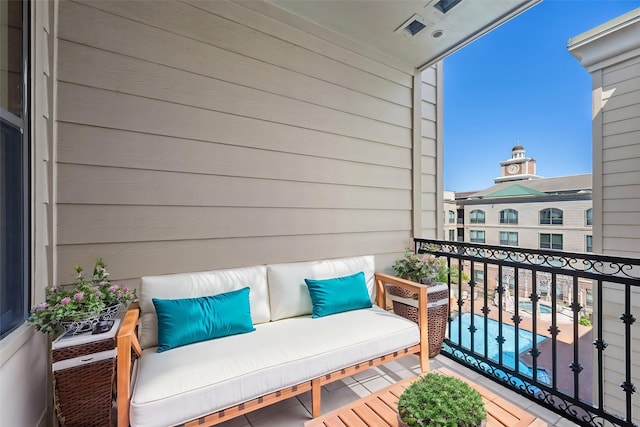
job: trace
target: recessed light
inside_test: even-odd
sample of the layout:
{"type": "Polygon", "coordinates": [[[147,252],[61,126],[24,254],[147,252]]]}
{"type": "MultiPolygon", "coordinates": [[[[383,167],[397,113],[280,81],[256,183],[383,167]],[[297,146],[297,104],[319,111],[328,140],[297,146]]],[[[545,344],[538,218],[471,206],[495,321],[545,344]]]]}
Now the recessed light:
{"type": "Polygon", "coordinates": [[[437,30],[433,32],[432,35],[433,38],[438,38],[442,36],[443,35],[443,31],[441,30],[437,30]]]}

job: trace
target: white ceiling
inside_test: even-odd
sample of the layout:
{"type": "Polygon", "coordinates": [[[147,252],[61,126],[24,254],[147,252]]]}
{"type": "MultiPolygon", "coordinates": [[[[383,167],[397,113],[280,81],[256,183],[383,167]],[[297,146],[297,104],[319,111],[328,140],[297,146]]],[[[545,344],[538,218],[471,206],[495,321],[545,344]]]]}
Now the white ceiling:
{"type": "Polygon", "coordinates": [[[404,63],[416,68],[421,69],[431,64],[489,31],[509,19],[539,2],[541,0],[463,0],[445,14],[432,6],[439,0],[268,0],[274,5],[366,46],[398,59],[404,63]],[[415,14],[419,15],[427,27],[413,37],[407,35],[402,31],[395,31],[415,14]],[[437,39],[431,35],[437,30],[441,30],[444,34],[437,39]]]}

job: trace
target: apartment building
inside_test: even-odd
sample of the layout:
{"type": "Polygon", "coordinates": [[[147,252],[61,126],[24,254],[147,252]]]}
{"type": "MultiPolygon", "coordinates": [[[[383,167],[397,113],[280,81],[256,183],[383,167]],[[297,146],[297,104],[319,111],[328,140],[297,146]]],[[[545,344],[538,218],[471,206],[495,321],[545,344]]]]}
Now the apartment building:
{"type": "Polygon", "coordinates": [[[592,231],[592,191],[591,174],[544,178],[537,175],[535,159],[526,157],[524,148],[519,144],[512,148],[512,158],[500,163],[501,175],[494,180],[495,184],[483,190],[455,194],[455,206],[445,201],[445,215],[448,228],[444,239],[496,245],[559,250],[573,252],[591,252],[593,244],[592,231]]]}

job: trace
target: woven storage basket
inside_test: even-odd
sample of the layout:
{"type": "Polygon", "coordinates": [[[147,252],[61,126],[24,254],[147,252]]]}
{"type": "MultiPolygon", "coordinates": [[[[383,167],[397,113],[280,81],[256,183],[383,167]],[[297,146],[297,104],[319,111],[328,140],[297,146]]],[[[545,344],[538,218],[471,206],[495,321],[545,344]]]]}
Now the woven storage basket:
{"type": "MultiPolygon", "coordinates": [[[[439,354],[446,332],[446,328],[449,315],[449,309],[448,305],[449,299],[449,293],[448,288],[440,290],[435,286],[428,290],[428,326],[429,358],[433,357],[439,354]]],[[[394,313],[414,322],[418,324],[418,308],[396,301],[392,301],[394,313]]],[[[391,285],[387,288],[393,294],[407,298],[412,298],[417,299],[417,294],[413,293],[408,296],[395,294],[395,290],[391,290],[391,285]]]]}
{"type": "Polygon", "coordinates": [[[109,337],[103,340],[95,341],[80,345],[66,347],[52,350],[52,361],[53,363],[77,357],[91,354],[113,349],[116,347],[115,336],[109,337]]]}
{"type": "Polygon", "coordinates": [[[66,427],[111,427],[112,389],[115,372],[115,358],[111,358],[84,365],[56,371],[53,373],[54,381],[55,405],[60,425],[66,427]]]}

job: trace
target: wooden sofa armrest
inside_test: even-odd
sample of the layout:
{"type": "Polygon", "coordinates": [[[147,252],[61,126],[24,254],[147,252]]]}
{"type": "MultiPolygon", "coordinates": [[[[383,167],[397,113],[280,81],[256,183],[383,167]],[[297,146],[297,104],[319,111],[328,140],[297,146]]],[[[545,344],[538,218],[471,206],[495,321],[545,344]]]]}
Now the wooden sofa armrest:
{"type": "Polygon", "coordinates": [[[386,309],[386,291],[385,284],[388,284],[404,288],[418,294],[418,325],[420,333],[420,346],[421,348],[419,356],[421,368],[422,372],[428,372],[428,357],[429,353],[428,338],[428,298],[427,294],[428,286],[404,279],[382,273],[375,273],[376,289],[377,293],[376,300],[379,307],[386,309]]]}
{"type": "Polygon", "coordinates": [[[136,329],[140,313],[139,307],[137,303],[132,303],[125,316],[117,335],[117,385],[116,389],[117,395],[117,427],[127,427],[129,424],[129,409],[131,393],[132,355],[132,351],[139,357],[142,352],[136,333],[136,329]]]}

